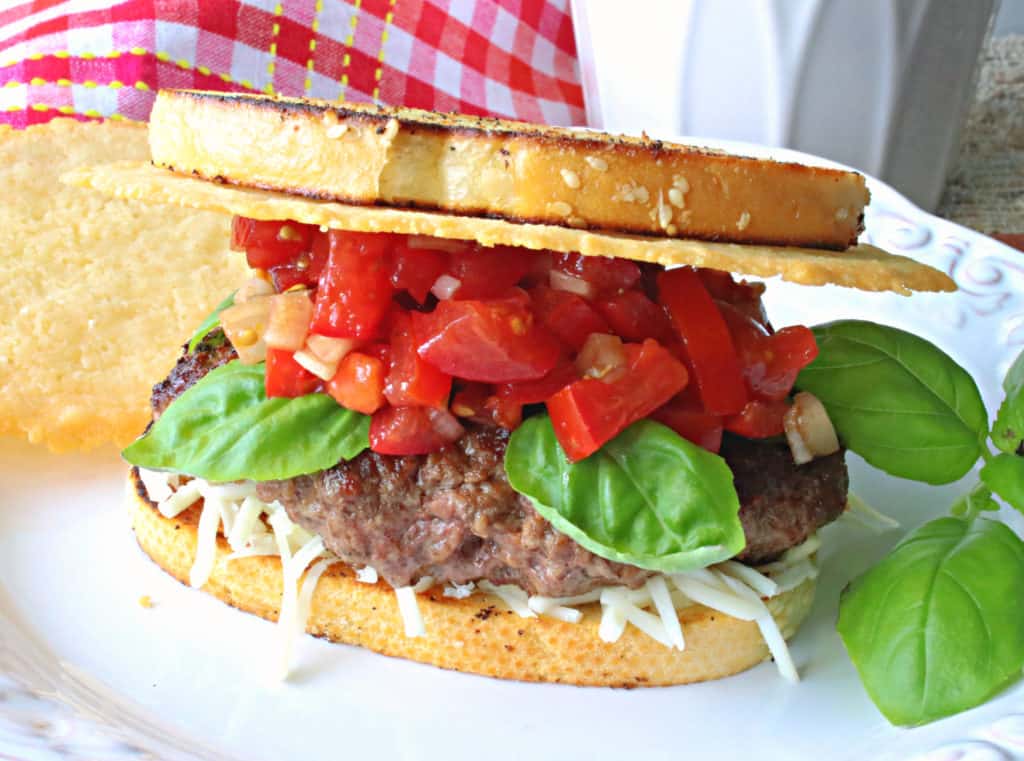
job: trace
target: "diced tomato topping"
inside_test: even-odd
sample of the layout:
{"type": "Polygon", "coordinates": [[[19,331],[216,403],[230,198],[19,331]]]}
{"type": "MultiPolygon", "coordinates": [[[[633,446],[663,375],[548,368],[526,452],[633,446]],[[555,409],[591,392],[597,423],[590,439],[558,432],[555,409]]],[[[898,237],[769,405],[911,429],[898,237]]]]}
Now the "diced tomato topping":
{"type": "Polygon", "coordinates": [[[321,387],[322,381],[299,364],[293,358],[293,352],[268,348],[267,352],[265,374],[265,391],[268,398],[280,397],[293,398],[315,392],[321,387]]]}
{"type": "Polygon", "coordinates": [[[560,354],[559,342],[547,331],[536,323],[530,310],[516,298],[485,301],[444,301],[439,303],[433,312],[412,314],[414,330],[419,342],[418,351],[420,357],[444,372],[464,379],[495,383],[540,379],[553,368],[560,354]]]}
{"type": "Polygon", "coordinates": [[[237,216],[233,218],[231,246],[233,250],[246,251],[248,264],[254,268],[269,269],[273,267],[290,263],[303,252],[308,251],[317,228],[295,222],[268,221],[256,220],[237,216]]]}
{"type": "Polygon", "coordinates": [[[663,344],[668,344],[672,338],[672,325],[664,309],[638,290],[630,290],[597,302],[595,306],[610,326],[612,331],[627,341],[639,342],[647,338],[653,338],[663,344]]]}
{"type": "Polygon", "coordinates": [[[580,296],[569,292],[539,286],[531,290],[533,310],[541,324],[557,337],[567,346],[578,351],[591,333],[606,333],[611,332],[607,322],[587,301],[580,296]]]}
{"type": "Polygon", "coordinates": [[[412,318],[407,314],[399,313],[393,316],[391,333],[390,366],[385,385],[384,392],[389,403],[394,406],[416,405],[441,409],[447,408],[452,386],[452,377],[421,358],[417,353],[418,341],[413,332],[412,318]]]}
{"type": "Polygon", "coordinates": [[[485,424],[492,424],[511,429],[516,428],[522,421],[522,405],[492,394],[490,385],[479,383],[468,383],[454,395],[450,410],[457,416],[485,424]]]}
{"type": "Polygon", "coordinates": [[[640,281],[641,273],[639,266],[634,262],[628,260],[595,256],[583,256],[579,254],[569,253],[556,255],[554,267],[568,274],[581,278],[593,285],[598,295],[607,295],[632,288],[640,281]]]}
{"type": "Polygon", "coordinates": [[[724,424],[726,429],[732,432],[748,438],[765,438],[782,434],[784,430],[783,418],[789,407],[789,402],[785,400],[767,401],[755,399],[750,401],[739,414],[726,417],[724,424]]]}
{"type": "Polygon", "coordinates": [[[813,334],[807,327],[801,326],[788,327],[772,334],[758,321],[729,303],[719,303],[720,310],[728,325],[742,365],[745,383],[751,397],[770,401],[784,399],[790,392],[799,372],[817,356],[817,345],[813,334]]]}
{"type": "Polygon", "coordinates": [[[445,272],[449,263],[449,256],[445,251],[417,248],[411,248],[407,245],[402,244],[393,248],[390,279],[392,286],[397,290],[406,290],[420,305],[425,302],[430,291],[439,276],[445,272]]]}
{"type": "Polygon", "coordinates": [[[534,269],[537,253],[508,246],[499,246],[491,247],[475,246],[464,253],[453,255],[448,273],[459,280],[461,284],[454,294],[454,298],[461,300],[489,299],[502,296],[534,269]]]}
{"type": "Polygon", "coordinates": [[[563,359],[547,374],[538,380],[504,384],[497,387],[496,395],[510,402],[522,405],[541,403],[574,381],[579,379],[579,375],[573,363],[563,359]]]}
{"type": "Polygon", "coordinates": [[[335,375],[327,384],[326,392],[342,405],[348,409],[365,414],[372,414],[385,405],[384,387],[386,371],[383,362],[378,358],[359,352],[350,352],[342,360],[335,375]]]}
{"type": "Polygon", "coordinates": [[[661,273],[658,278],[659,302],[667,309],[675,327],[683,341],[705,409],[711,414],[726,415],[740,412],[748,400],[739,359],[725,320],[695,270],[688,266],[661,273]]]}
{"type": "Polygon", "coordinates": [[[684,393],[676,397],[653,413],[651,418],[667,426],[684,438],[712,452],[719,452],[723,434],[723,421],[722,417],[706,413],[695,401],[685,398],[689,395],[684,393]]]}
{"type": "Polygon", "coordinates": [[[387,264],[387,253],[393,242],[391,236],[334,231],[327,232],[329,239],[329,254],[326,268],[320,277],[312,326],[313,331],[327,336],[371,339],[375,337],[383,319],[391,307],[393,291],[387,264]]]}
{"type": "Polygon", "coordinates": [[[371,449],[376,452],[389,455],[416,455],[430,453],[458,439],[464,431],[449,412],[421,407],[404,407],[400,406],[381,409],[373,415],[370,426],[369,436],[371,449]]]}
{"type": "Polygon", "coordinates": [[[588,378],[575,381],[551,397],[546,403],[556,435],[568,459],[573,462],[587,457],[632,423],[647,416],[677,394],[687,384],[688,376],[685,367],[657,342],[649,339],[641,345],[631,344],[626,346],[628,361],[626,373],[610,383],[588,378]]]}

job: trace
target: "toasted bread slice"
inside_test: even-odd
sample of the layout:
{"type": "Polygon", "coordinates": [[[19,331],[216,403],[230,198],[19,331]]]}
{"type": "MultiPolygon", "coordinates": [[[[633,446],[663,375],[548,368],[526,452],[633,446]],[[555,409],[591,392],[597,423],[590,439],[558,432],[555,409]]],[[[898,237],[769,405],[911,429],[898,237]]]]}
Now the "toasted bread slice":
{"type": "Polygon", "coordinates": [[[862,243],[842,252],[806,248],[745,245],[593,232],[551,225],[526,224],[424,211],[318,201],[277,192],[224,185],[177,174],[140,162],[118,162],[94,167],[76,169],[62,176],[62,181],[124,199],[218,211],[258,219],[295,221],[332,228],[366,232],[385,232],[477,241],[485,246],[504,245],[598,256],[613,256],[669,266],[688,265],[712,268],[755,277],[780,276],[786,280],[807,285],[835,284],[870,291],[894,291],[908,296],[912,291],[953,291],[957,285],[944,273],[925,264],[862,243]]]}
{"type": "MultiPolygon", "coordinates": [[[[663,645],[630,626],[616,643],[605,643],[599,636],[600,605],[581,606],[585,616],[578,625],[545,617],[521,618],[499,599],[479,592],[465,599],[446,598],[436,589],[418,595],[418,605],[425,622],[426,636],[406,637],[393,588],[385,583],[368,584],[357,581],[353,570],[340,562],[329,567],[316,585],[306,631],[319,637],[449,669],[513,680],[565,683],[584,686],[662,686],[717,679],[748,669],[770,656],[756,623],[734,618],[696,604],[679,613],[687,644],[683,652],[663,645]]],[[[138,544],[152,560],[182,583],[187,583],[197,546],[197,530],[201,508],[197,504],[171,520],[160,515],[134,468],[129,476],[127,500],[138,544]]],[[[232,548],[219,536],[213,570],[204,590],[232,606],[270,620],[278,618],[283,587],[280,559],[269,555],[228,560],[232,548]]],[[[766,601],[784,637],[791,638],[810,610],[815,586],[813,579],[766,601]]]]}
{"type": "Polygon", "coordinates": [[[640,235],[843,250],[856,242],[869,196],[863,177],[851,172],[741,157],[671,143],[465,116],[258,95],[187,91],[161,91],[150,117],[150,143],[154,164],[210,180],[347,203],[383,205],[640,235]]]}

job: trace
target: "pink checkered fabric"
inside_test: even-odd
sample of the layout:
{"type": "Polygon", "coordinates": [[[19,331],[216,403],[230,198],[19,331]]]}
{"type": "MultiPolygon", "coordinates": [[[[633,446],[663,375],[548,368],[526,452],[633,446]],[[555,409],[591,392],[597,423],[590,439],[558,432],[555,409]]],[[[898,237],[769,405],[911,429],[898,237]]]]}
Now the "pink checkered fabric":
{"type": "Polygon", "coordinates": [[[567,0],[253,0],[128,0],[113,5],[99,0],[29,0],[0,10],[0,122],[20,127],[62,115],[146,120],[157,88],[191,88],[276,93],[338,100],[369,101],[565,125],[584,123],[583,102],[567,0]]]}

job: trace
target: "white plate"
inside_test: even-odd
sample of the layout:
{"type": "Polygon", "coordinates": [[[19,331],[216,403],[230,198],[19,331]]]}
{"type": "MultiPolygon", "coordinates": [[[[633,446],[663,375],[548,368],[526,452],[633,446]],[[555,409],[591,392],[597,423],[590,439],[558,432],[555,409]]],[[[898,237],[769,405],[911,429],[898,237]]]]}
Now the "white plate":
{"type": "MultiPolygon", "coordinates": [[[[124,465],[112,454],[53,457],[10,439],[0,445],[0,757],[20,759],[231,758],[252,760],[319,757],[479,760],[513,758],[734,758],[754,751],[760,759],[829,758],[904,758],[922,753],[937,758],[1001,759],[1024,755],[1024,692],[1019,686],[976,710],[916,730],[891,728],[868,700],[833,628],[840,588],[884,553],[903,532],[874,534],[844,521],[825,531],[824,568],[813,613],[791,645],[803,679],[797,686],[782,681],[771,662],[726,680],[688,687],[622,690],[510,683],[445,671],[305,638],[298,649],[298,672],[287,684],[272,681],[276,628],[176,583],[153,566],[136,547],[121,505],[124,465]],[[137,600],[149,594],[156,606],[146,610],[137,600]]],[[[1024,343],[1024,255],[976,233],[927,215],[881,183],[873,182],[867,235],[877,244],[948,270],[962,287],[958,295],[895,296],[771,284],[768,309],[776,325],[856,316],[905,327],[940,344],[973,373],[991,410],[999,398],[999,379],[1024,343]]],[[[855,491],[909,527],[942,513],[966,484],[935,488],[882,476],[849,457],[855,491]]],[[[811,160],[799,154],[719,143],[748,153],[811,160]]]]}

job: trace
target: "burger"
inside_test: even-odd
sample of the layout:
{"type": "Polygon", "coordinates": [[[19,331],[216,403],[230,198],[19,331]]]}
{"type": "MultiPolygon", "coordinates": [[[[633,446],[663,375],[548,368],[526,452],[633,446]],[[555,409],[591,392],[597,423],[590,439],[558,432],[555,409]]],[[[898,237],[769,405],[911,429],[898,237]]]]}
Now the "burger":
{"type": "Polygon", "coordinates": [[[657,141],[462,116],[254,95],[168,90],[159,94],[150,121],[151,164],[121,163],[77,171],[68,180],[131,199],[219,210],[232,215],[232,247],[245,254],[253,275],[202,324],[152,396],[153,421],[127,450],[131,519],[140,547],[168,573],[243,610],[278,621],[289,648],[298,631],[452,669],[511,679],[621,686],[678,684],[733,675],[772,655],[784,676],[797,678],[785,643],[809,611],[817,569],[818,531],[847,508],[848,482],[843,450],[821,402],[793,385],[818,350],[807,326],[773,327],[760,301],[765,286],[743,276],[901,292],[953,289],[950,279],[927,266],[857,243],[869,194],[858,173],[740,157],[657,141]]]}

